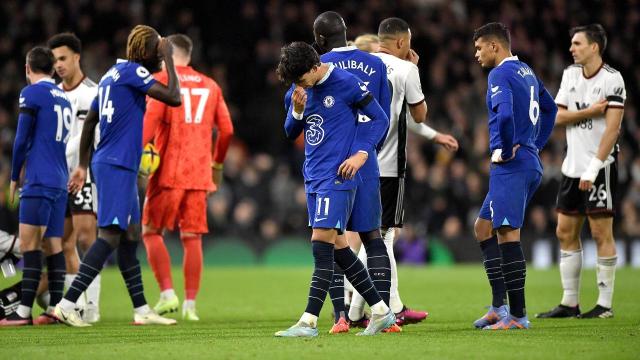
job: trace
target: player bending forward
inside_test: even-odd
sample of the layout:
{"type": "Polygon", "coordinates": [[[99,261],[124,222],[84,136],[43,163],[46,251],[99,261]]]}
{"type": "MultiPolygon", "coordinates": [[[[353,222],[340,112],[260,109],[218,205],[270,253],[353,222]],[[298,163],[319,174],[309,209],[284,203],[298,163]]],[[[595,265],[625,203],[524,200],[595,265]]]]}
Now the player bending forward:
{"type": "Polygon", "coordinates": [[[542,176],[542,167],[538,153],[545,145],[553,129],[557,108],[551,96],[529,66],[511,54],[509,30],[502,23],[489,23],[477,29],[474,35],[475,55],[482,68],[493,68],[489,74],[486,101],[489,117],[488,123],[491,155],[489,190],[475,223],[475,235],[484,255],[484,264],[493,294],[492,306],[484,316],[474,322],[474,327],[492,330],[513,329],[528,329],[529,325],[525,304],[525,289],[526,265],[520,242],[520,229],[523,223],[526,206],[538,187],[542,176]],[[508,293],[508,306],[504,299],[508,293]]]}
{"type": "MultiPolygon", "coordinates": [[[[183,100],[181,107],[170,107],[161,101],[149,99],[144,119],[143,145],[153,139],[162,159],[160,166],[149,180],[143,213],[143,238],[149,262],[160,287],[160,298],[154,309],[159,314],[177,311],[179,302],[172,283],[170,257],[163,240],[164,229],[174,230],[176,226],[180,229],[180,237],[184,251],[183,269],[184,273],[185,298],[182,309],[182,317],[187,320],[199,321],[194,302],[199,289],[202,270],[202,234],[208,232],[206,213],[207,194],[215,191],[220,184],[224,159],[233,133],[233,125],[220,88],[216,82],[189,66],[193,42],[185,35],[179,34],[167,37],[175,48],[173,55],[183,100]],[[212,132],[216,126],[218,130],[217,141],[212,155],[212,132]]],[[[156,77],[161,83],[167,83],[167,72],[162,72],[156,77]]]]}
{"type": "Polygon", "coordinates": [[[343,233],[351,212],[356,187],[359,180],[358,172],[383,135],[376,132],[370,123],[389,120],[364,83],[346,71],[320,61],[318,54],[310,45],[300,42],[295,42],[283,48],[277,72],[283,82],[297,85],[292,95],[291,104],[284,104],[287,108],[285,131],[288,138],[295,139],[304,131],[305,143],[305,161],[303,171],[307,196],[309,224],[312,229],[312,246],[315,266],[310,287],[306,310],[296,324],[284,331],[279,331],[274,335],[285,337],[309,337],[318,335],[317,320],[332,280],[334,260],[345,272],[347,278],[365,298],[372,310],[372,318],[366,330],[360,335],[373,335],[395,323],[395,317],[376,290],[367,271],[339,234],[343,233]],[[368,117],[371,121],[362,123],[357,121],[357,110],[368,117]]]}

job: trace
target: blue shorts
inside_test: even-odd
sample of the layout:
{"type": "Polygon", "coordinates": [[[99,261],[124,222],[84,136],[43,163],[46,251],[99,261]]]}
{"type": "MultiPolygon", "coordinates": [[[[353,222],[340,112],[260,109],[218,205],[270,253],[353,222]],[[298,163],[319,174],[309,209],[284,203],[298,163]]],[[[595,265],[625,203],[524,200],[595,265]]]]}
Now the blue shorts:
{"type": "Polygon", "coordinates": [[[57,237],[62,237],[64,232],[64,227],[67,199],[68,195],[66,190],[34,186],[23,189],[20,196],[19,223],[38,226],[46,226],[46,230],[44,234],[44,238],[57,237]]]}
{"type": "Polygon", "coordinates": [[[353,206],[355,194],[355,189],[351,190],[323,190],[313,193],[307,193],[307,204],[309,220],[309,226],[313,228],[336,229],[340,235],[343,233],[350,216],[353,206]]]}
{"type": "Polygon", "coordinates": [[[483,203],[478,216],[479,218],[492,221],[492,225],[493,229],[497,229],[503,226],[507,226],[518,229],[522,227],[524,219],[526,207],[540,184],[542,176],[538,171],[532,170],[527,170],[522,172],[505,174],[496,174],[490,175],[489,182],[489,191],[483,203]]]}
{"type": "Polygon", "coordinates": [[[98,163],[92,163],[92,169],[96,182],[98,205],[97,217],[98,223],[98,227],[105,227],[116,225],[125,231],[130,224],[140,224],[140,208],[137,183],[137,173],[128,169],[110,164],[98,163]]]}
{"type": "Polygon", "coordinates": [[[357,188],[352,212],[345,230],[359,232],[367,232],[379,229],[381,225],[382,210],[380,188],[380,178],[377,177],[368,179],[362,179],[357,188]]]}

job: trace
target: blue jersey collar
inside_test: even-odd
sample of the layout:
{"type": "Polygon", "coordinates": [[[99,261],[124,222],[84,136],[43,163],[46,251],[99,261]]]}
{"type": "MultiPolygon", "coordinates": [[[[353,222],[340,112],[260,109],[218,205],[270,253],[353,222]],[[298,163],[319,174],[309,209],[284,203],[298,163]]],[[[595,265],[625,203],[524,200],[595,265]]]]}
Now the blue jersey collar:
{"type": "Polygon", "coordinates": [[[330,63],[328,71],[326,73],[316,84],[316,85],[320,85],[326,81],[328,79],[335,67],[332,63],[331,65],[330,63]]]}
{"type": "Polygon", "coordinates": [[[502,65],[504,62],[509,61],[519,61],[519,59],[517,55],[513,55],[515,56],[508,57],[502,60],[500,64],[498,64],[498,66],[502,65]]]}

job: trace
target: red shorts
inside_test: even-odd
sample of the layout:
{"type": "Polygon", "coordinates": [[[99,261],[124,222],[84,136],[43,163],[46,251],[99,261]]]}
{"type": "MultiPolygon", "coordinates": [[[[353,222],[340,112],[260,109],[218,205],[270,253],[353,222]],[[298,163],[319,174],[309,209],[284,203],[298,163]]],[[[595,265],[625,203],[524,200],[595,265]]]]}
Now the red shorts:
{"type": "Polygon", "coordinates": [[[155,187],[149,186],[147,190],[143,212],[143,218],[142,223],[145,225],[151,225],[156,228],[166,228],[170,230],[175,230],[177,226],[182,232],[188,232],[201,234],[209,232],[208,228],[206,212],[207,206],[207,190],[193,190],[155,187]]]}

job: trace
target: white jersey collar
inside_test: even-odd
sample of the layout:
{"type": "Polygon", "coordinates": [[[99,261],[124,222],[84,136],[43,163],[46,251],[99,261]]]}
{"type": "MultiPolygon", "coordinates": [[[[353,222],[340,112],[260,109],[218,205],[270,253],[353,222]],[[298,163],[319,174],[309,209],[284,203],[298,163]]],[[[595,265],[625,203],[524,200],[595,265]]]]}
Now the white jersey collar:
{"type": "Polygon", "coordinates": [[[329,68],[326,73],[316,84],[316,85],[320,85],[326,81],[331,74],[333,70],[335,67],[332,63],[331,65],[330,63],[329,68]]]}
{"type": "Polygon", "coordinates": [[[342,47],[334,48],[330,51],[332,52],[343,52],[356,50],[358,48],[355,46],[344,46],[346,47],[342,47]]]}
{"type": "Polygon", "coordinates": [[[44,82],[48,82],[54,84],[55,84],[55,82],[53,78],[49,77],[44,77],[35,82],[36,83],[44,82]]]}
{"type": "Polygon", "coordinates": [[[128,62],[128,60],[119,58],[116,60],[116,64],[128,62]]]}
{"type": "Polygon", "coordinates": [[[509,61],[519,61],[519,59],[517,55],[513,55],[515,56],[508,57],[502,60],[500,64],[498,64],[498,66],[502,65],[504,62],[509,61]]]}

